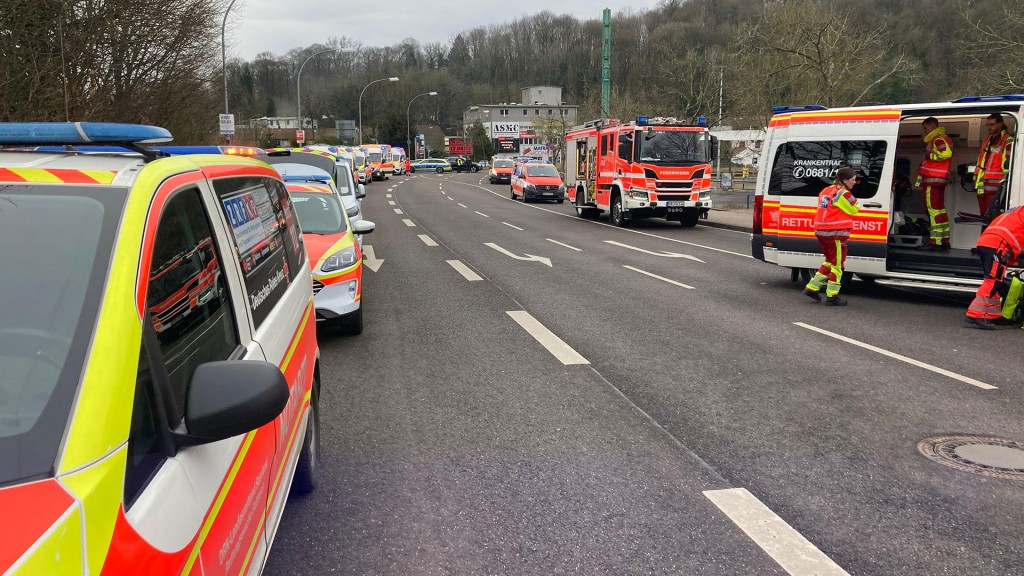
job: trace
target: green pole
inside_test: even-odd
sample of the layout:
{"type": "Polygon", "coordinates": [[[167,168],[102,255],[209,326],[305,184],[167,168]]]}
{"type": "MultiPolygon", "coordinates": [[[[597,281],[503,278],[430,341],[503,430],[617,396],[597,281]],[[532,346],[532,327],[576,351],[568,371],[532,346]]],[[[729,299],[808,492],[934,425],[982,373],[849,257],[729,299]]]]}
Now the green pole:
{"type": "Polygon", "coordinates": [[[601,96],[601,119],[607,119],[610,115],[610,72],[611,50],[611,10],[606,7],[603,11],[602,42],[602,73],[601,96]]]}

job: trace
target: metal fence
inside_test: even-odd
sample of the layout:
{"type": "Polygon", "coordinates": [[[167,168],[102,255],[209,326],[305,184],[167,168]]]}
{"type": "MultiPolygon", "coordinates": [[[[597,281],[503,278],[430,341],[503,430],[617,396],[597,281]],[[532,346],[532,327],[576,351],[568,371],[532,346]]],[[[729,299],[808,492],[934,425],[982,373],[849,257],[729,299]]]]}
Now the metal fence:
{"type": "Polygon", "coordinates": [[[753,198],[755,194],[756,182],[756,178],[734,178],[731,186],[727,189],[722,188],[719,180],[716,178],[714,181],[715,190],[712,197],[715,208],[751,208],[753,205],[753,198]]]}

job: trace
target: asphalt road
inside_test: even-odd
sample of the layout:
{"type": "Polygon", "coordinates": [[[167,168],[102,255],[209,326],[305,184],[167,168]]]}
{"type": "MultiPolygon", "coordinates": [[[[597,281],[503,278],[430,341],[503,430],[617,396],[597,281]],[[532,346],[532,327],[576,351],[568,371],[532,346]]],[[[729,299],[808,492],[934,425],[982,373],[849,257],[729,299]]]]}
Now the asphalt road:
{"type": "Polygon", "coordinates": [[[267,564],[267,574],[750,574],[1019,574],[1024,543],[1024,483],[943,466],[920,455],[917,443],[936,436],[967,434],[1023,442],[1021,330],[976,331],[961,325],[969,297],[920,293],[854,282],[844,291],[850,306],[829,309],[803,296],[786,271],[749,258],[749,234],[703,226],[687,229],[666,221],[642,221],[625,230],[577,217],[570,205],[512,202],[507,185],[489,185],[481,175],[429,175],[403,176],[369,186],[362,210],[378,227],[364,240],[384,262],[378,272],[364,271],[365,333],[353,338],[319,330],[322,357],[323,483],[314,493],[290,500],[267,564]],[[550,350],[522,326],[532,319],[557,339],[550,350]]]}

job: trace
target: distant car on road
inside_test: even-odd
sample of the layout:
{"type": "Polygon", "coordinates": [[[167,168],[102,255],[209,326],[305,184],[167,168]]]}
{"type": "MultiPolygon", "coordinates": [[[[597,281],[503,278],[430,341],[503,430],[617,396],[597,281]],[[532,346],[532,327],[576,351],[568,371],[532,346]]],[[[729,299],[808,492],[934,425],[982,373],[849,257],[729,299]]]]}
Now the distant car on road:
{"type": "Polygon", "coordinates": [[[495,159],[489,173],[489,182],[492,184],[510,184],[513,169],[516,162],[509,159],[495,159]]]}
{"type": "Polygon", "coordinates": [[[556,168],[552,164],[530,163],[519,163],[513,168],[511,183],[511,199],[516,199],[521,195],[524,203],[533,200],[554,200],[560,204],[564,202],[566,188],[563,181],[556,168]]]}
{"type": "Polygon", "coordinates": [[[469,172],[476,173],[481,169],[480,165],[473,162],[468,158],[456,156],[453,156],[446,159],[452,167],[453,172],[469,172]]]}
{"type": "Polygon", "coordinates": [[[446,172],[452,172],[452,165],[445,159],[428,158],[424,159],[415,160],[410,163],[411,172],[421,171],[433,171],[439,174],[446,172]]]}

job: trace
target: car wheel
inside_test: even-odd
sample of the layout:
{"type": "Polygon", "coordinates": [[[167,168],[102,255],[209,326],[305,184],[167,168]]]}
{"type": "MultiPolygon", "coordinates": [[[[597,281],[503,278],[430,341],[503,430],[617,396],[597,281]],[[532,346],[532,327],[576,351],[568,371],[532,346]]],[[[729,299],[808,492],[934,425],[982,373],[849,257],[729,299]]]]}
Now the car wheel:
{"type": "Polygon", "coordinates": [[[516,200],[517,198],[517,196],[513,188],[510,187],[511,195],[511,199],[516,200]]]}
{"type": "Polygon", "coordinates": [[[360,308],[346,318],[345,323],[340,326],[340,332],[345,335],[353,336],[360,335],[363,331],[364,327],[363,316],[363,307],[361,301],[360,308]]]}
{"type": "Polygon", "coordinates": [[[692,227],[696,226],[699,220],[700,214],[698,210],[684,210],[680,218],[680,222],[683,227],[692,227]]]}
{"type": "Polygon", "coordinates": [[[444,172],[443,168],[439,167],[436,169],[436,173],[438,174],[442,174],[444,172]]]}
{"type": "Polygon", "coordinates": [[[319,405],[319,377],[314,375],[309,412],[304,439],[298,458],[291,488],[293,494],[307,494],[315,489],[319,483],[321,472],[320,432],[319,405]]]}
{"type": "Polygon", "coordinates": [[[612,225],[619,227],[623,227],[625,224],[625,219],[622,211],[621,200],[621,196],[616,196],[612,202],[609,213],[609,220],[612,225]]]}
{"type": "Polygon", "coordinates": [[[471,172],[474,173],[478,172],[479,170],[479,168],[475,166],[474,165],[471,169],[471,172]]]}

